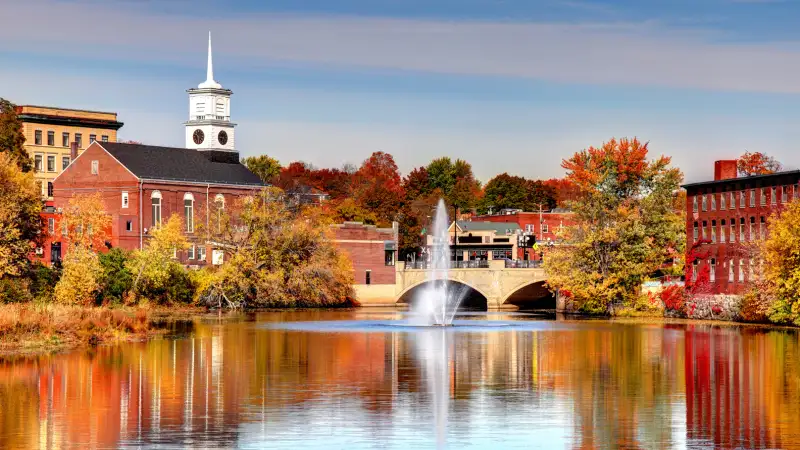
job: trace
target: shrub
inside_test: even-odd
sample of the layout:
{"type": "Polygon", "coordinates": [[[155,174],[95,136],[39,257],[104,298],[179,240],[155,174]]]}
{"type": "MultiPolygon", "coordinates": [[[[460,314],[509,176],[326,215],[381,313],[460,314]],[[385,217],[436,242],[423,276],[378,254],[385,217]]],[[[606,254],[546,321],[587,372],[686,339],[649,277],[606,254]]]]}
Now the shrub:
{"type": "Polygon", "coordinates": [[[75,246],[68,252],[64,261],[62,275],[55,287],[55,301],[62,304],[87,306],[94,303],[100,286],[98,281],[102,271],[99,261],[98,255],[91,250],[82,246],[75,246]]]}
{"type": "Polygon", "coordinates": [[[684,315],[686,314],[686,295],[684,287],[680,285],[670,285],[660,291],[658,295],[666,311],[673,314],[684,315]]]}
{"type": "Polygon", "coordinates": [[[50,301],[54,294],[55,287],[60,277],[60,271],[40,263],[33,264],[28,277],[30,280],[30,292],[35,299],[50,301]]]}
{"type": "Polygon", "coordinates": [[[98,294],[100,301],[118,303],[122,301],[126,293],[131,289],[133,281],[133,276],[126,264],[129,258],[129,253],[119,248],[114,248],[108,252],[99,256],[99,261],[102,272],[100,279],[100,290],[98,294]]]}
{"type": "Polygon", "coordinates": [[[765,322],[769,321],[769,315],[775,304],[775,297],[771,294],[771,290],[764,285],[765,281],[756,281],[748,292],[742,297],[742,310],[741,312],[742,320],[749,322],[765,322]]]}
{"type": "Polygon", "coordinates": [[[0,279],[0,303],[13,303],[28,302],[33,300],[30,290],[30,282],[28,279],[19,277],[4,277],[0,279]]]}

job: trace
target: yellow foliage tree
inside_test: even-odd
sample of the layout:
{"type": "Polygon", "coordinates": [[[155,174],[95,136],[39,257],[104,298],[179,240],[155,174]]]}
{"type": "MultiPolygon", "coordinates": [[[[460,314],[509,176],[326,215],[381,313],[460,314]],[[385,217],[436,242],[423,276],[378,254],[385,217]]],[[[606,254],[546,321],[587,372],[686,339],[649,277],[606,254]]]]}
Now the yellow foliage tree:
{"type": "Polygon", "coordinates": [[[99,287],[99,281],[102,271],[96,251],[102,248],[107,238],[109,229],[111,225],[111,217],[106,213],[101,194],[97,193],[90,195],[79,195],[73,196],[64,210],[61,220],[62,229],[66,231],[66,239],[69,244],[63,263],[63,271],[55,289],[55,299],[58,303],[88,305],[94,303],[99,287]]]}
{"type": "Polygon", "coordinates": [[[800,325],[800,202],[792,201],[781,211],[773,212],[769,220],[769,235],[762,243],[761,252],[764,262],[763,267],[766,283],[765,288],[773,299],[767,314],[768,318],[773,322],[800,325]]]}
{"type": "Polygon", "coordinates": [[[28,257],[43,228],[41,219],[39,214],[41,210],[41,200],[40,195],[36,188],[32,172],[25,173],[21,171],[15,159],[10,153],[0,151],[0,279],[9,276],[18,276],[23,274],[29,263],[28,257]]]}
{"type": "Polygon", "coordinates": [[[130,271],[134,275],[133,292],[140,294],[149,290],[159,290],[165,288],[170,281],[172,274],[183,269],[180,263],[173,257],[177,251],[188,249],[189,244],[184,233],[185,227],[183,221],[179,215],[173,214],[164,224],[152,230],[151,237],[144,248],[133,252],[127,264],[130,271]]]}

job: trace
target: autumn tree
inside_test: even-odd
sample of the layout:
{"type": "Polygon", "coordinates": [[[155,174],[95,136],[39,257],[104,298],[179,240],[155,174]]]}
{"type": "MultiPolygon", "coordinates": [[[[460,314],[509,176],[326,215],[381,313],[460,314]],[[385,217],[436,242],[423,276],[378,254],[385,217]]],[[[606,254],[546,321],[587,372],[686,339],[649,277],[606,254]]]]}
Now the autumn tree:
{"type": "Polygon", "coordinates": [[[555,192],[555,198],[558,206],[564,208],[569,208],[569,203],[578,199],[578,190],[576,186],[566,178],[552,178],[544,181],[544,185],[551,189],[555,192]]]}
{"type": "Polygon", "coordinates": [[[241,162],[252,172],[260,178],[264,183],[273,184],[276,178],[280,175],[282,167],[277,160],[266,155],[256,156],[243,158],[241,162]]]}
{"type": "Polygon", "coordinates": [[[431,161],[426,168],[428,176],[430,190],[439,189],[448,205],[456,207],[460,210],[465,211],[475,207],[481,195],[480,183],[475,178],[470,164],[458,158],[455,162],[448,157],[441,157],[431,161]]]}
{"type": "MultiPolygon", "coordinates": [[[[126,265],[133,278],[132,292],[139,297],[149,300],[161,300],[157,298],[147,298],[150,297],[162,297],[173,277],[182,272],[183,267],[175,258],[176,253],[189,247],[188,241],[184,233],[185,225],[181,217],[173,213],[165,223],[151,230],[149,239],[143,249],[134,250],[126,265]]],[[[226,227],[229,222],[225,221],[226,227]]]]}
{"type": "Polygon", "coordinates": [[[366,210],[373,213],[381,224],[387,225],[395,219],[404,198],[404,194],[399,171],[394,159],[390,154],[378,151],[372,154],[361,166],[353,176],[354,182],[354,197],[357,203],[366,210]]]}
{"type": "Polygon", "coordinates": [[[75,195],[69,201],[68,205],[64,208],[59,227],[66,232],[65,240],[68,244],[68,249],[62,263],[62,274],[56,286],[54,295],[57,302],[65,304],[77,304],[86,306],[94,303],[100,287],[100,281],[102,274],[102,269],[97,252],[104,247],[111,224],[111,217],[106,212],[101,194],[96,193],[89,195],[75,195]]]}
{"type": "Polygon", "coordinates": [[[40,213],[42,207],[40,194],[35,185],[33,174],[22,172],[15,157],[10,152],[0,152],[0,279],[9,276],[19,276],[25,274],[30,264],[29,255],[33,247],[38,244],[44,228],[40,213]]]}
{"type": "Polygon", "coordinates": [[[204,284],[201,296],[207,302],[215,300],[222,304],[246,307],[284,306],[339,305],[350,301],[354,297],[352,267],[347,259],[333,244],[329,236],[329,221],[316,209],[306,209],[294,215],[280,199],[281,193],[273,188],[269,188],[242,200],[240,218],[243,225],[240,233],[232,233],[230,239],[222,243],[226,249],[226,262],[219,270],[212,272],[204,284]]]}
{"type": "Polygon", "coordinates": [[[30,157],[24,147],[25,138],[22,131],[22,124],[16,112],[16,106],[6,99],[0,98],[0,152],[10,155],[23,172],[27,172],[33,170],[33,165],[30,157]]]}
{"type": "Polygon", "coordinates": [[[746,151],[737,161],[737,169],[740,176],[764,175],[774,173],[780,171],[782,167],[781,163],[777,161],[774,157],[769,156],[761,152],[750,152],[746,151]]]}
{"type": "Polygon", "coordinates": [[[670,166],[670,158],[663,156],[654,160],[648,160],[648,145],[635,138],[608,141],[601,148],[589,147],[561,164],[568,171],[567,179],[578,187],[579,197],[573,204],[576,225],[565,229],[566,245],[554,249],[545,261],[551,288],[568,293],[583,312],[604,313],[611,311],[615,303],[635,308],[641,300],[641,284],[667,261],[683,251],[685,245],[684,220],[674,209],[674,194],[683,178],[679,169],[670,166]]]}
{"type": "Polygon", "coordinates": [[[762,269],[766,283],[758,286],[766,291],[758,294],[765,295],[773,301],[766,309],[766,314],[771,322],[800,325],[800,202],[792,201],[782,210],[777,210],[772,213],[769,219],[769,232],[762,244],[760,257],[763,261],[762,269]]]}

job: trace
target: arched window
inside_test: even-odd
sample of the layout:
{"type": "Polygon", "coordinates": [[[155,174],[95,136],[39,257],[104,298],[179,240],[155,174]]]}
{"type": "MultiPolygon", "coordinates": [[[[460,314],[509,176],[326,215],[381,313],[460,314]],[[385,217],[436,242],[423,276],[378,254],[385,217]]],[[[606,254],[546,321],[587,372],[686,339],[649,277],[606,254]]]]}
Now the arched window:
{"type": "Polygon", "coordinates": [[[186,231],[190,233],[193,232],[193,210],[194,198],[191,193],[186,193],[184,196],[184,206],[186,227],[186,231]]]}
{"type": "Polygon", "coordinates": [[[223,218],[223,214],[225,207],[225,197],[221,194],[216,194],[214,201],[217,214],[217,233],[221,233],[222,224],[223,218]]]}
{"type": "Polygon", "coordinates": [[[153,191],[151,194],[152,221],[152,226],[155,227],[160,226],[161,222],[162,212],[162,197],[159,191],[153,191]]]}

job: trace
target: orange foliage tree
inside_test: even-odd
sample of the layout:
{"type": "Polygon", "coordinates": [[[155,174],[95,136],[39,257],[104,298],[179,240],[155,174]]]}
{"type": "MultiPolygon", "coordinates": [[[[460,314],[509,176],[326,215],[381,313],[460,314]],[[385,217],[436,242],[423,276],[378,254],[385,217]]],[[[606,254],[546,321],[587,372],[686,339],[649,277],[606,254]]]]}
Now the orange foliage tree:
{"type": "Polygon", "coordinates": [[[770,174],[780,171],[782,168],[782,164],[773,157],[767,155],[761,152],[746,152],[737,160],[737,170],[741,176],[746,176],[770,174]]]}

